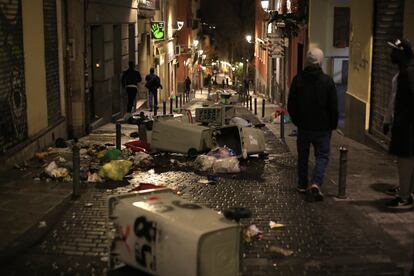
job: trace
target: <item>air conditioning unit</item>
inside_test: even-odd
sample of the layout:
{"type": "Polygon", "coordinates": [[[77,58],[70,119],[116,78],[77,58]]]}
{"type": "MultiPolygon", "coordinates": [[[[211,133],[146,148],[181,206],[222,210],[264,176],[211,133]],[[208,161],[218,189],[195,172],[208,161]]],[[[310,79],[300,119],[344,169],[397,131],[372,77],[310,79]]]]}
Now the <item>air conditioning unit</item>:
{"type": "Polygon", "coordinates": [[[125,264],[138,269],[151,275],[166,276],[234,276],[239,275],[240,225],[225,218],[217,212],[202,206],[184,200],[168,189],[155,189],[113,196],[109,197],[109,218],[115,228],[113,240],[110,247],[110,258],[109,265],[111,269],[115,269],[125,264]]]}

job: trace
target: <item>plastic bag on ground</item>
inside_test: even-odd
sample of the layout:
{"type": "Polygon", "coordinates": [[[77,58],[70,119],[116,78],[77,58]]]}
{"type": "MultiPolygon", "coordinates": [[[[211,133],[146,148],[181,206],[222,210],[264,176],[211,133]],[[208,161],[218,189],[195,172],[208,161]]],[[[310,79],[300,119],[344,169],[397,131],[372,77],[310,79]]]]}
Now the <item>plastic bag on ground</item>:
{"type": "Polygon", "coordinates": [[[243,127],[250,127],[253,125],[250,122],[240,117],[234,117],[230,120],[230,124],[232,124],[243,127]]]}
{"type": "Polygon", "coordinates": [[[217,159],[213,156],[203,155],[198,155],[194,162],[194,167],[200,171],[207,171],[211,169],[212,169],[213,165],[216,160],[217,159]]]}
{"type": "Polygon", "coordinates": [[[115,160],[119,159],[122,153],[119,149],[110,149],[112,150],[108,150],[104,156],[103,159],[107,161],[114,160],[115,160]]]}
{"type": "Polygon", "coordinates": [[[48,165],[45,169],[45,173],[51,177],[56,178],[64,178],[68,176],[69,175],[69,171],[65,168],[59,168],[55,161],[50,162],[48,165]]]}
{"type": "Polygon", "coordinates": [[[135,166],[141,166],[145,167],[153,165],[154,160],[152,156],[144,152],[136,152],[134,157],[133,160],[135,166]]]}
{"type": "Polygon", "coordinates": [[[234,151],[232,149],[225,147],[217,147],[211,150],[211,151],[207,153],[207,156],[212,156],[216,158],[217,159],[225,158],[234,156],[236,155],[234,151]]]}
{"type": "Polygon", "coordinates": [[[227,158],[218,159],[214,162],[213,167],[213,172],[216,173],[239,173],[240,171],[239,162],[237,158],[235,157],[229,157],[227,158]]]}
{"type": "Polygon", "coordinates": [[[110,162],[103,165],[100,169],[98,175],[103,178],[109,179],[115,181],[121,181],[131,168],[133,163],[131,161],[125,160],[114,160],[110,162]]]}
{"type": "Polygon", "coordinates": [[[92,173],[88,172],[88,175],[87,182],[95,183],[98,182],[103,182],[103,179],[96,173],[92,173]]]}

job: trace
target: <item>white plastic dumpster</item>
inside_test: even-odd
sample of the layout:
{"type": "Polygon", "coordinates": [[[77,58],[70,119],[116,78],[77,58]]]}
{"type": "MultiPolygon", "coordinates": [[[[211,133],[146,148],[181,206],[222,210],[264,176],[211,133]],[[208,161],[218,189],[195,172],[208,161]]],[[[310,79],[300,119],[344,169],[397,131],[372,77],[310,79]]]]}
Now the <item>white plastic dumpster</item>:
{"type": "Polygon", "coordinates": [[[263,131],[260,129],[249,127],[242,127],[234,125],[227,125],[229,126],[218,127],[213,131],[214,139],[218,146],[225,146],[229,148],[233,149],[237,156],[242,156],[245,158],[249,155],[256,154],[260,154],[264,153],[265,149],[265,139],[263,131]]]}
{"type": "Polygon", "coordinates": [[[239,261],[240,229],[238,224],[226,219],[220,214],[210,209],[185,201],[168,189],[158,189],[109,197],[109,217],[117,230],[116,237],[111,244],[110,261],[110,268],[112,269],[123,263],[153,275],[166,276],[234,276],[239,274],[239,261]]]}
{"type": "Polygon", "coordinates": [[[151,148],[154,150],[187,154],[191,151],[194,153],[205,151],[207,148],[206,142],[210,135],[208,127],[187,123],[173,119],[162,120],[156,119],[153,124],[153,128],[151,138],[151,148]]]}

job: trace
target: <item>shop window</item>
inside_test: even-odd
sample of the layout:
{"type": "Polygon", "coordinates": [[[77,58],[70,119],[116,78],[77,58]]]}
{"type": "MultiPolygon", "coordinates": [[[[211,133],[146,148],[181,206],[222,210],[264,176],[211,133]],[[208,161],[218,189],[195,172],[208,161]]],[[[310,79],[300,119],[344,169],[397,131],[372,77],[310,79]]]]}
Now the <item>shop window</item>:
{"type": "Polygon", "coordinates": [[[334,10],[334,17],[333,42],[333,46],[336,48],[344,48],[349,47],[350,22],[350,8],[346,7],[335,7],[334,10]]]}

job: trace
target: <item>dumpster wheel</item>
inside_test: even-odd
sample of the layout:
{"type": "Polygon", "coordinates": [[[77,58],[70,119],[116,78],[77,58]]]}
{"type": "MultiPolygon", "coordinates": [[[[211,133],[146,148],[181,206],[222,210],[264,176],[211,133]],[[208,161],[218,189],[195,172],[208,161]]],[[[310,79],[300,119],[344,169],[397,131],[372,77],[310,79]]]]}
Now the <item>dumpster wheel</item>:
{"type": "Polygon", "coordinates": [[[187,153],[189,157],[194,158],[198,155],[198,151],[194,148],[190,148],[188,151],[188,153],[187,153]]]}

